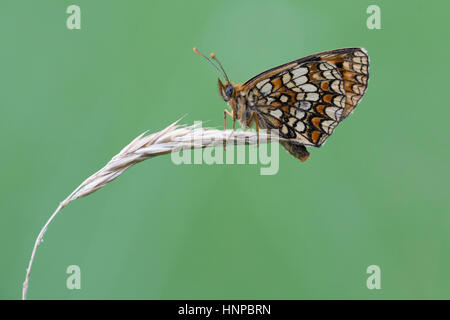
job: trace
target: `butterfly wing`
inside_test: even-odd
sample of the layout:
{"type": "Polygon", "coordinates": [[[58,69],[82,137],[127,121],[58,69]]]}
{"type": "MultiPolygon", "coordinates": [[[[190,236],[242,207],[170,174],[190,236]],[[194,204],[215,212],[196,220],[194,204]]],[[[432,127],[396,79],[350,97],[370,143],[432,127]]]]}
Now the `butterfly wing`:
{"type": "Polygon", "coordinates": [[[243,86],[247,94],[247,99],[249,108],[256,111],[259,123],[262,128],[279,130],[280,137],[294,140],[284,143],[286,149],[300,159],[305,161],[308,155],[305,146],[311,146],[320,147],[332,133],[338,123],[347,117],[353,110],[361,99],[367,87],[369,60],[367,53],[361,48],[346,48],[315,54],[266,71],[246,82],[243,86]]]}

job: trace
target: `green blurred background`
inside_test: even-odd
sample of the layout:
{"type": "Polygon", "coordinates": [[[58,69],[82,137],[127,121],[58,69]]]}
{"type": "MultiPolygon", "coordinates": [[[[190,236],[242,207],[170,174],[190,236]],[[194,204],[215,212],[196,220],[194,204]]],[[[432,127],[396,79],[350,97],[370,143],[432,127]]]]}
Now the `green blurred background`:
{"type": "Polygon", "coordinates": [[[450,298],[449,177],[448,27],[445,23],[450,5],[442,1],[201,1],[22,1],[2,0],[0,4],[0,133],[2,140],[0,200],[0,299],[19,299],[31,248],[40,229],[55,208],[81,181],[101,167],[135,136],[148,129],[156,132],[187,113],[183,123],[209,119],[208,125],[222,127],[224,102],[217,95],[217,74],[203,59],[192,53],[192,46],[217,54],[234,82],[243,82],[266,69],[320,51],[350,46],[364,46],[371,58],[369,90],[357,109],[335,132],[322,149],[312,150],[310,160],[303,164],[281,149],[279,174],[261,177],[258,165],[174,165],[166,155],[139,164],[96,193],[69,204],[50,227],[35,259],[28,297],[34,299],[366,299],[450,298]],[[81,6],[81,30],[66,29],[66,8],[73,3],[81,6]],[[381,6],[382,30],[368,30],[366,8],[373,3],[381,6]],[[81,290],[66,289],[66,267],[75,264],[81,267],[81,290]],[[367,266],[380,265],[382,275],[381,290],[367,290],[367,266]]]}

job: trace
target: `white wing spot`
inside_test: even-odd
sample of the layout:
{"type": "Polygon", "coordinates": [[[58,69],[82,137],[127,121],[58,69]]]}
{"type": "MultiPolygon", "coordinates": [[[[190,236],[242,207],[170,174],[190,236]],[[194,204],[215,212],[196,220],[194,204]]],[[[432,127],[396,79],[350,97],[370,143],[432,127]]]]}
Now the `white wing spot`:
{"type": "Polygon", "coordinates": [[[282,77],[282,80],[283,84],[287,84],[291,79],[291,76],[289,72],[285,73],[282,77]]]}
{"type": "Polygon", "coordinates": [[[271,93],[272,88],[272,84],[271,83],[267,83],[261,88],[261,92],[263,95],[267,95],[271,93]]]}
{"type": "Polygon", "coordinates": [[[305,84],[308,80],[309,79],[305,76],[302,76],[294,79],[295,84],[299,86],[300,85],[301,85],[305,84]]]}
{"type": "Polygon", "coordinates": [[[262,86],[267,83],[270,79],[266,79],[256,84],[256,87],[259,89],[261,89],[262,86]]]}
{"type": "Polygon", "coordinates": [[[300,67],[291,71],[293,75],[294,79],[295,78],[299,77],[308,73],[308,68],[302,67],[300,67]]]}
{"type": "Polygon", "coordinates": [[[281,102],[286,103],[289,99],[289,97],[285,95],[281,95],[280,100],[281,102]]]}
{"type": "Polygon", "coordinates": [[[319,94],[317,93],[307,93],[305,100],[314,101],[318,101],[319,99],[319,94]]]}
{"type": "Polygon", "coordinates": [[[337,112],[343,109],[341,109],[337,107],[327,107],[325,110],[325,112],[329,117],[333,119],[337,120],[340,118],[337,116],[337,112]]]}
{"type": "Polygon", "coordinates": [[[299,108],[306,111],[310,109],[311,107],[311,103],[308,101],[300,101],[300,103],[299,108]]]}
{"type": "Polygon", "coordinates": [[[305,84],[301,86],[300,85],[300,89],[304,92],[313,92],[317,91],[317,88],[312,84],[307,83],[309,84],[305,84]]]}
{"type": "Polygon", "coordinates": [[[305,97],[305,93],[298,93],[296,96],[296,100],[301,101],[302,99],[303,101],[305,97]]]}
{"type": "Polygon", "coordinates": [[[305,114],[305,112],[300,110],[296,110],[295,117],[300,120],[304,118],[305,114]]]}
{"type": "Polygon", "coordinates": [[[305,128],[305,126],[303,122],[302,121],[298,121],[296,125],[295,130],[299,132],[303,132],[305,128]]]}
{"type": "Polygon", "coordinates": [[[282,115],[282,111],[278,109],[274,110],[272,110],[268,113],[271,113],[269,114],[278,119],[280,119],[282,115]]]}

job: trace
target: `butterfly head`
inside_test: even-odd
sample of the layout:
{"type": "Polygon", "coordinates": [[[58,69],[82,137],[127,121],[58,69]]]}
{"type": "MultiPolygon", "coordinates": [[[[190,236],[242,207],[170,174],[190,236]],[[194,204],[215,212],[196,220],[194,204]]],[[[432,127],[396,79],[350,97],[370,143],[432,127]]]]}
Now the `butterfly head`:
{"type": "Polygon", "coordinates": [[[211,53],[209,57],[205,55],[195,48],[194,47],[194,52],[200,55],[210,62],[218,71],[221,76],[223,77],[224,81],[223,83],[220,79],[219,77],[218,81],[219,93],[223,100],[226,102],[230,101],[233,97],[235,93],[235,86],[230,82],[226,73],[221,63],[216,57],[214,53],[211,53]]]}
{"type": "Polygon", "coordinates": [[[228,81],[226,81],[223,84],[219,77],[218,82],[219,94],[225,102],[229,102],[234,95],[235,91],[235,89],[232,83],[228,81]]]}

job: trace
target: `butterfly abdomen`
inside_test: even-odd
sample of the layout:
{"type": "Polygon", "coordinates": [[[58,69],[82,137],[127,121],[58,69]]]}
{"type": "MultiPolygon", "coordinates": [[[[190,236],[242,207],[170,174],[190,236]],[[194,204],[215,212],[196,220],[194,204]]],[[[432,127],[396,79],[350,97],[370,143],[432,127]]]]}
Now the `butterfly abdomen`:
{"type": "Polygon", "coordinates": [[[292,155],[297,158],[301,161],[304,162],[309,158],[310,154],[307,150],[305,146],[299,143],[288,141],[280,141],[280,144],[292,155]]]}

